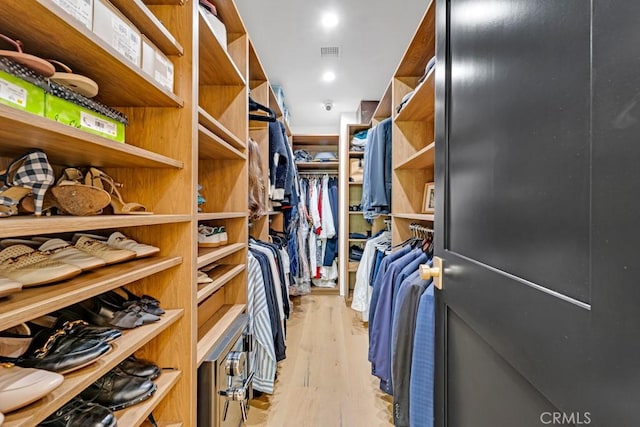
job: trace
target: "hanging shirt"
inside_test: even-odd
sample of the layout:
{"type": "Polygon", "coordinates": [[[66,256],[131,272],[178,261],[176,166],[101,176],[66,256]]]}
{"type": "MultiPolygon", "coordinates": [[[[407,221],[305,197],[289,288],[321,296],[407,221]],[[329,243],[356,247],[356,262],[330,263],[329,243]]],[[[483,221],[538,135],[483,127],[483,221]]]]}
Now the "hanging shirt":
{"type": "Polygon", "coordinates": [[[265,285],[259,261],[249,252],[248,257],[248,280],[247,311],[249,319],[249,332],[255,337],[255,344],[250,356],[250,365],[255,372],[253,387],[260,391],[267,393],[273,393],[276,370],[277,366],[274,343],[269,314],[268,303],[265,291],[265,285]]]}
{"type": "Polygon", "coordinates": [[[390,240],[389,233],[384,233],[377,237],[367,240],[356,274],[356,281],[354,286],[353,297],[351,308],[362,313],[362,317],[363,321],[368,321],[370,301],[372,290],[370,283],[370,272],[373,266],[373,260],[376,254],[376,244],[390,240]]]}
{"type": "Polygon", "coordinates": [[[410,427],[434,427],[434,382],[435,372],[434,368],[435,354],[435,305],[434,286],[429,286],[420,298],[416,320],[416,327],[410,377],[410,392],[409,396],[410,404],[410,427]]]}

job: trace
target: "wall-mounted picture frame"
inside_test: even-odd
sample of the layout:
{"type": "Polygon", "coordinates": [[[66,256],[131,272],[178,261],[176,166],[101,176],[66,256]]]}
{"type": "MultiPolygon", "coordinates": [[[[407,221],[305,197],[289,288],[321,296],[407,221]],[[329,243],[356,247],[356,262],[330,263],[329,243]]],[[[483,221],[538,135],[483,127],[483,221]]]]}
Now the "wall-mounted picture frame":
{"type": "Polygon", "coordinates": [[[433,182],[425,184],[423,198],[422,209],[422,213],[435,213],[435,184],[433,182]]]}

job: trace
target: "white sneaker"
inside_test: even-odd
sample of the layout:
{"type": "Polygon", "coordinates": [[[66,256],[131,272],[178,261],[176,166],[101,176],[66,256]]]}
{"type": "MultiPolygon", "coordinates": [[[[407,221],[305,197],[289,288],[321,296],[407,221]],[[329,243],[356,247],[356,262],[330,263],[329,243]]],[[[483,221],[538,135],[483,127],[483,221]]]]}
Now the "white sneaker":
{"type": "Polygon", "coordinates": [[[200,225],[198,229],[198,247],[216,247],[220,246],[220,235],[217,227],[211,227],[203,225],[200,225]]]}
{"type": "Polygon", "coordinates": [[[220,245],[226,245],[228,242],[228,236],[226,230],[224,226],[220,226],[219,228],[218,226],[218,233],[220,241],[220,245]]]}

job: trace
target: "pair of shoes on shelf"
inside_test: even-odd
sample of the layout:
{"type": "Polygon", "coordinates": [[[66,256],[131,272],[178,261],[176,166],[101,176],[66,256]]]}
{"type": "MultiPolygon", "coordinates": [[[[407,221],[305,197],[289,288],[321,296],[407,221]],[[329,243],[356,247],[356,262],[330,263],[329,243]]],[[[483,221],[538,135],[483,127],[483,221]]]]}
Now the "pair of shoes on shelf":
{"type": "Polygon", "coordinates": [[[53,283],[68,279],[80,274],[83,271],[77,266],[57,261],[52,259],[44,253],[26,245],[20,244],[16,244],[8,247],[0,252],[0,276],[6,277],[11,280],[19,283],[24,287],[36,286],[53,283]]]}
{"type": "Polygon", "coordinates": [[[228,242],[228,236],[226,230],[224,226],[216,227],[212,227],[201,224],[198,229],[198,247],[217,247],[226,245],[228,242]]]}
{"type": "Polygon", "coordinates": [[[212,283],[213,281],[205,272],[198,270],[197,273],[197,284],[205,284],[212,283]]]}
{"type": "Polygon", "coordinates": [[[160,252],[160,248],[150,245],[140,243],[133,239],[129,238],[120,232],[114,232],[107,237],[101,235],[82,233],[76,233],[73,237],[73,241],[76,242],[83,237],[99,241],[114,249],[134,251],[137,258],[141,258],[155,255],[160,252]]]}
{"type": "Polygon", "coordinates": [[[117,421],[115,416],[112,411],[101,405],[92,402],[86,401],[79,397],[75,397],[62,407],[39,424],[39,426],[48,427],[113,427],[117,426],[117,421]]]}
{"type": "MultiPolygon", "coordinates": [[[[148,377],[131,374],[132,371],[136,373],[142,373],[144,362],[136,359],[132,361],[127,360],[99,379],[83,391],[80,395],[81,398],[101,405],[113,411],[118,411],[142,402],[152,397],[157,389],[157,385],[148,377]]],[[[157,376],[160,370],[154,365],[152,369],[148,370],[150,374],[157,376]]]]}
{"type": "Polygon", "coordinates": [[[95,362],[101,357],[112,349],[110,342],[118,331],[114,331],[110,334],[105,330],[99,331],[83,330],[88,325],[77,322],[58,329],[40,328],[35,334],[23,335],[18,336],[23,341],[18,343],[15,337],[16,346],[10,346],[12,336],[5,331],[0,336],[0,341],[9,342],[6,348],[6,353],[0,355],[2,361],[9,362],[24,368],[44,369],[50,371],[65,374],[78,370],[95,362]],[[24,348],[30,338],[30,344],[23,354],[18,355],[24,348]]]}
{"type": "Polygon", "coordinates": [[[65,378],[60,374],[40,369],[26,368],[18,367],[11,363],[0,363],[0,412],[5,414],[21,408],[41,399],[61,385],[65,378]]]}

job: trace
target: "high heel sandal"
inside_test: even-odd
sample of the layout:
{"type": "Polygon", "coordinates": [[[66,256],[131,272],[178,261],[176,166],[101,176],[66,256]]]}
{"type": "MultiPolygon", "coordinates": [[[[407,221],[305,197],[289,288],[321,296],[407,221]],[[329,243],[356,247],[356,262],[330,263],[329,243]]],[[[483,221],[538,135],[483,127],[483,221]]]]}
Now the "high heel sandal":
{"type": "Polygon", "coordinates": [[[0,180],[4,180],[4,184],[0,189],[0,217],[6,217],[16,215],[18,212],[17,206],[21,199],[33,192],[34,202],[34,212],[36,216],[40,216],[42,212],[45,195],[48,189],[54,182],[55,178],[54,173],[45,153],[39,150],[34,150],[19,158],[13,160],[5,172],[0,174],[0,180]]]}
{"type": "MultiPolygon", "coordinates": [[[[64,213],[76,216],[87,216],[100,214],[105,207],[111,202],[110,194],[99,188],[83,184],[82,182],[84,178],[82,172],[75,168],[66,168],[55,186],[51,187],[44,200],[43,211],[55,208],[64,213]]],[[[34,212],[34,201],[32,197],[26,197],[20,204],[21,209],[27,212],[34,212]]]]}
{"type": "Polygon", "coordinates": [[[147,215],[154,213],[146,211],[146,207],[139,203],[133,202],[125,203],[117,187],[123,187],[123,184],[117,183],[108,175],[99,169],[92,167],[85,176],[85,184],[107,191],[111,197],[111,204],[114,214],[147,215]]]}

